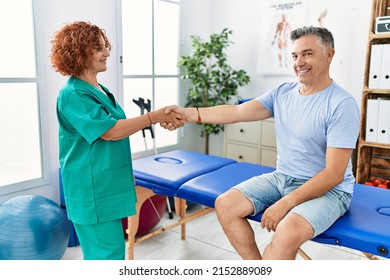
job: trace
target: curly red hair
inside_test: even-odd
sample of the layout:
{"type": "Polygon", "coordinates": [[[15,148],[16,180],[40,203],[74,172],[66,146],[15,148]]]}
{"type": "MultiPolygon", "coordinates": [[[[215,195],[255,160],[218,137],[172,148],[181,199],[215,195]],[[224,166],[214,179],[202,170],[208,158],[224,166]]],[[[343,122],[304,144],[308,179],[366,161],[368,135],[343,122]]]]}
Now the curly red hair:
{"type": "Polygon", "coordinates": [[[78,76],[82,74],[85,69],[89,68],[90,64],[90,58],[93,52],[93,50],[100,51],[106,48],[111,50],[111,45],[105,33],[105,30],[89,22],[78,21],[66,25],[54,34],[54,39],[52,40],[51,59],[52,65],[56,72],[60,72],[63,76],[78,76]],[[101,37],[104,41],[104,47],[101,43],[101,37]]]}

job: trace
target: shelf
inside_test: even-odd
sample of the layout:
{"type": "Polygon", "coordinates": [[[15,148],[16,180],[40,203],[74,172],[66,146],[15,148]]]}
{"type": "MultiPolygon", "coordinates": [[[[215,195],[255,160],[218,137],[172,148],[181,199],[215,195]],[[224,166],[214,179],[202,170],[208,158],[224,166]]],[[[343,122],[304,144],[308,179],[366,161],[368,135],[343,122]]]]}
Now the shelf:
{"type": "Polygon", "coordinates": [[[390,89],[382,89],[368,88],[370,69],[370,62],[372,45],[385,44],[390,44],[390,33],[374,34],[377,16],[390,16],[390,0],[372,0],[370,26],[370,30],[368,35],[368,39],[364,77],[364,81],[363,85],[362,94],[361,119],[360,132],[357,151],[356,174],[356,181],[359,183],[363,183],[376,177],[384,179],[390,179],[390,144],[379,143],[375,142],[369,142],[365,141],[367,110],[367,103],[369,99],[390,98],[390,89]]]}
{"type": "Polygon", "coordinates": [[[362,142],[359,142],[358,155],[358,161],[356,179],[357,183],[363,183],[366,181],[370,181],[374,178],[390,179],[390,144],[385,149],[383,145],[378,145],[374,143],[364,142],[363,140],[364,145],[362,145],[362,142]]]}
{"type": "Polygon", "coordinates": [[[370,33],[369,36],[368,40],[370,41],[377,40],[385,40],[389,39],[390,41],[390,33],[384,33],[380,34],[370,33]]]}
{"type": "Polygon", "coordinates": [[[360,140],[359,143],[360,146],[363,147],[381,148],[386,149],[390,149],[390,144],[386,144],[373,142],[369,142],[362,140],[360,140]]]}
{"type": "Polygon", "coordinates": [[[364,95],[365,94],[369,94],[384,95],[390,95],[390,89],[378,89],[366,88],[366,86],[363,90],[364,95]]]}

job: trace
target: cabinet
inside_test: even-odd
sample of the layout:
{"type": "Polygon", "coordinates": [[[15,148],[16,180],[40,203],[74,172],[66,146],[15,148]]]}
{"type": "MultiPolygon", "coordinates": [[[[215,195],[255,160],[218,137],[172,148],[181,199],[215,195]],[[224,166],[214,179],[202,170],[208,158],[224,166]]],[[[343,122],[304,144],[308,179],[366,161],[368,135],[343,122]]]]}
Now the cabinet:
{"type": "Polygon", "coordinates": [[[273,119],[268,119],[263,121],[245,122],[226,125],[225,129],[224,144],[224,156],[235,160],[255,163],[267,166],[275,167],[277,154],[276,149],[276,140],[273,119]]]}
{"type": "MultiPolygon", "coordinates": [[[[386,16],[390,18],[390,0],[372,0],[371,15],[366,56],[361,112],[361,126],[357,151],[356,182],[363,183],[377,177],[384,179],[390,179],[390,141],[384,140],[382,136],[390,131],[390,110],[386,109],[381,112],[380,108],[372,105],[374,104],[385,104],[385,102],[390,102],[390,73],[388,73],[390,65],[390,54],[385,54],[385,48],[390,51],[390,31],[381,33],[376,33],[376,25],[377,17],[382,17],[386,16]],[[377,123],[381,123],[388,127],[379,127],[377,123]],[[384,117],[384,121],[377,121],[381,116],[384,117]],[[383,111],[387,111],[385,115],[383,115],[383,111]],[[375,135],[375,129],[379,133],[375,135]],[[373,123],[376,125],[374,129],[373,123]]],[[[390,27],[388,23],[386,28],[390,27]]]]}

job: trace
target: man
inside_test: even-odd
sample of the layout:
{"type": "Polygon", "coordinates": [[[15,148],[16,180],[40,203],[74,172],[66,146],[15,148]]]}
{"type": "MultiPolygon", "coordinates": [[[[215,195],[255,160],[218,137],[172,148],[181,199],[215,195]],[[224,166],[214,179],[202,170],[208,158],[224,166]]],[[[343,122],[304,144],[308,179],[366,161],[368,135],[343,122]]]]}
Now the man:
{"type": "Polygon", "coordinates": [[[304,242],[311,239],[324,231],[348,210],[352,196],[354,180],[350,157],[355,146],[359,130],[359,110],[354,98],[332,80],[329,73],[331,62],[335,53],[333,36],[327,29],[318,27],[304,27],[291,31],[293,67],[298,81],[283,84],[255,99],[239,105],[224,105],[206,108],[182,108],[178,106],[169,106],[166,112],[174,111],[186,115],[188,121],[223,124],[247,121],[262,120],[274,116],[278,152],[277,167],[275,172],[252,178],[236,186],[217,198],[215,205],[218,218],[228,238],[243,259],[295,259],[299,248],[304,242]],[[245,217],[256,214],[264,210],[261,220],[261,227],[274,232],[272,239],[261,255],[255,241],[253,229],[245,217]]]}

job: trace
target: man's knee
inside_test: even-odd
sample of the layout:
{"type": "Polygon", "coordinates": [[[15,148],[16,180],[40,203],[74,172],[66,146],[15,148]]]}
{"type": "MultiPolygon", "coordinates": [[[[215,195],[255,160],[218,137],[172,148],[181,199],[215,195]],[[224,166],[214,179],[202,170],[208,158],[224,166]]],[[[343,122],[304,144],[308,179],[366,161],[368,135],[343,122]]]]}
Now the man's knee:
{"type": "Polygon", "coordinates": [[[215,209],[218,215],[228,216],[231,218],[244,218],[249,214],[253,213],[253,208],[252,204],[239,190],[232,189],[217,197],[215,204],[215,209]]]}
{"type": "Polygon", "coordinates": [[[231,203],[229,197],[226,193],[222,193],[224,194],[219,195],[216,200],[215,203],[215,209],[217,213],[222,213],[227,210],[224,209],[226,209],[228,210],[231,203]]]}
{"type": "Polygon", "coordinates": [[[277,227],[274,237],[275,241],[288,244],[295,244],[299,246],[305,242],[305,241],[310,240],[313,236],[314,230],[310,223],[301,216],[293,213],[288,215],[281,221],[277,227]]]}

